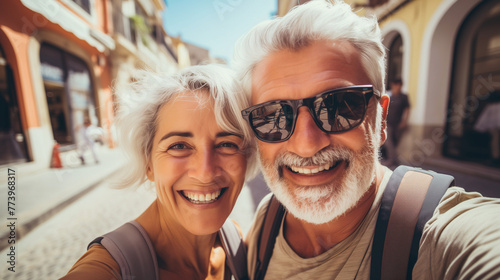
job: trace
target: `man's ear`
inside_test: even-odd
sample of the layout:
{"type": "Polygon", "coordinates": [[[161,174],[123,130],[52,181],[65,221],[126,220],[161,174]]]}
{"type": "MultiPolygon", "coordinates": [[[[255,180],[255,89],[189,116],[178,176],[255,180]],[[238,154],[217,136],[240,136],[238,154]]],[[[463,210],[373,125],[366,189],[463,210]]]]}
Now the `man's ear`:
{"type": "Polygon", "coordinates": [[[385,142],[387,138],[387,115],[389,107],[390,99],[388,95],[386,94],[385,94],[381,97],[380,102],[380,103],[382,107],[382,118],[381,133],[380,137],[381,140],[380,145],[383,145],[385,142]]]}
{"type": "Polygon", "coordinates": [[[147,167],[147,171],[146,174],[149,181],[154,182],[154,172],[152,168],[151,163],[149,163],[147,167]]]}

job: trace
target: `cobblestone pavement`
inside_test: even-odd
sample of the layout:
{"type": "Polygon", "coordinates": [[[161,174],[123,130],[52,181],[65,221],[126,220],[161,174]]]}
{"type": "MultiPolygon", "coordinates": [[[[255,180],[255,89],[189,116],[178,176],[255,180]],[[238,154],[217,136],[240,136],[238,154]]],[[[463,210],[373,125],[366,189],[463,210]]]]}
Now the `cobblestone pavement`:
{"type": "MultiPolygon", "coordinates": [[[[9,250],[5,249],[0,254],[0,278],[4,280],[32,280],[57,279],[66,274],[71,267],[84,253],[89,242],[95,238],[118,227],[124,223],[135,218],[147,208],[156,197],[153,193],[144,189],[132,190],[128,189],[122,190],[111,189],[109,182],[104,182],[91,192],[75,202],[16,242],[16,257],[15,272],[8,271],[8,256],[9,250]]],[[[249,187],[245,185],[230,217],[239,223],[244,233],[248,231],[257,203],[267,190],[258,177],[249,187]]]]}
{"type": "Polygon", "coordinates": [[[103,184],[31,232],[16,243],[16,259],[15,272],[9,271],[7,260],[8,249],[1,252],[1,279],[7,280],[14,279],[18,280],[39,279],[57,279],[65,274],[85,251],[88,243],[98,236],[116,228],[122,224],[135,218],[146,209],[154,199],[154,195],[142,189],[136,191],[128,190],[115,190],[110,188],[108,182],[103,184]]]}

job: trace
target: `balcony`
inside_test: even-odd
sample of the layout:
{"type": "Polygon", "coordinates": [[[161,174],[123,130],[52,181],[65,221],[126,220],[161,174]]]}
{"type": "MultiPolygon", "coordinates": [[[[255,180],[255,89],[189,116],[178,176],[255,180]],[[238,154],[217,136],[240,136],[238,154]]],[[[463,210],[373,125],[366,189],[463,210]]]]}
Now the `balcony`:
{"type": "Polygon", "coordinates": [[[119,8],[113,10],[113,21],[114,31],[113,38],[115,39],[117,47],[116,54],[122,56],[134,56],[141,60],[147,65],[152,66],[158,61],[157,56],[159,52],[172,57],[174,61],[177,61],[177,55],[173,47],[167,43],[164,29],[160,24],[156,24],[147,18],[142,14],[136,14],[132,16],[127,16],[123,14],[119,8]]]}
{"type": "Polygon", "coordinates": [[[113,12],[113,22],[114,30],[115,34],[118,34],[122,36],[136,46],[137,42],[137,32],[134,23],[132,19],[123,15],[119,10],[114,9],[113,12]]]}

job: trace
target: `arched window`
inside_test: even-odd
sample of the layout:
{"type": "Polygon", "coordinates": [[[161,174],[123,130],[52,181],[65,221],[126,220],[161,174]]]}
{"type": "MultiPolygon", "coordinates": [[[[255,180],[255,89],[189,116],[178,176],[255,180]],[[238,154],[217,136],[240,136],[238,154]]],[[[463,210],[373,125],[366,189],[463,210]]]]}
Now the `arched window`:
{"type": "Polygon", "coordinates": [[[386,86],[388,87],[391,81],[393,81],[396,79],[402,79],[403,50],[403,43],[401,35],[397,34],[395,37],[389,47],[388,56],[387,75],[386,86]]]}
{"type": "Polygon", "coordinates": [[[2,48],[0,46],[0,165],[12,163],[24,162],[29,160],[27,150],[26,140],[22,127],[16,92],[12,70],[8,63],[2,48]]]}
{"type": "Polygon", "coordinates": [[[471,12],[462,25],[458,34],[455,47],[454,62],[447,116],[446,139],[443,148],[444,155],[464,160],[478,162],[490,165],[500,166],[500,141],[499,137],[500,131],[500,2],[492,0],[482,3],[471,12]],[[497,111],[492,107],[499,105],[497,111]]]}
{"type": "Polygon", "coordinates": [[[44,83],[48,107],[54,139],[63,146],[68,145],[77,144],[81,135],[78,133],[83,125],[85,119],[91,120],[93,124],[98,124],[91,78],[88,66],[80,59],[56,47],[45,43],[41,45],[40,54],[41,70],[44,83]]]}

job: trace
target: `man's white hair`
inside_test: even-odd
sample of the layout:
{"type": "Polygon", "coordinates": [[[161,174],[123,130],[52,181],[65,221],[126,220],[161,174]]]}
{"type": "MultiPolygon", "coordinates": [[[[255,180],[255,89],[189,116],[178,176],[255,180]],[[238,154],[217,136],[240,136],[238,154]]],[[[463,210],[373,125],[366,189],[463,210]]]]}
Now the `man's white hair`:
{"type": "Polygon", "coordinates": [[[265,21],[257,25],[237,42],[232,63],[248,97],[251,95],[251,86],[252,72],[256,65],[271,53],[283,50],[298,50],[309,45],[315,41],[323,40],[334,41],[345,41],[350,43],[360,51],[361,57],[361,63],[373,86],[376,94],[380,96],[385,93],[385,49],[382,43],[380,30],[376,18],[372,17],[362,17],[355,14],[350,6],[342,1],[313,0],[304,4],[295,7],[283,17],[265,21]]]}

